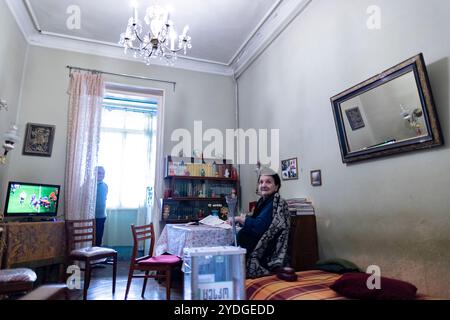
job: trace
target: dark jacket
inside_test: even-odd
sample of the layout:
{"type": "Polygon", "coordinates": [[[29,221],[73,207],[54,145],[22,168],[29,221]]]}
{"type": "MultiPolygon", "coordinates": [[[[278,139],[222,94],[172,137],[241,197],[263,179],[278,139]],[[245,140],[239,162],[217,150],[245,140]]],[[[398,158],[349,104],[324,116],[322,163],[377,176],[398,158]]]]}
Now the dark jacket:
{"type": "Polygon", "coordinates": [[[268,229],[272,221],[273,217],[272,213],[273,211],[273,204],[274,194],[272,196],[266,199],[262,198],[258,201],[255,209],[252,215],[246,217],[245,223],[243,227],[240,231],[237,236],[237,241],[239,246],[247,250],[247,256],[254,250],[257,244],[263,235],[268,229]]]}

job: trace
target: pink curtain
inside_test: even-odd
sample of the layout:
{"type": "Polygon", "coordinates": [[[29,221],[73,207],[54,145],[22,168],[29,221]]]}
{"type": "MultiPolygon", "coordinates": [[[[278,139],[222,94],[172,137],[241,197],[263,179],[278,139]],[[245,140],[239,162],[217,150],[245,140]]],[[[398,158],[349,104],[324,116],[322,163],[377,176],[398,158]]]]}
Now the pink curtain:
{"type": "Polygon", "coordinates": [[[69,102],[69,110],[67,144],[65,184],[65,218],[72,220],[94,218],[95,214],[96,186],[95,167],[97,163],[97,159],[100,129],[101,111],[105,85],[101,74],[97,74],[74,72],[71,75],[68,93],[70,95],[69,102]]]}

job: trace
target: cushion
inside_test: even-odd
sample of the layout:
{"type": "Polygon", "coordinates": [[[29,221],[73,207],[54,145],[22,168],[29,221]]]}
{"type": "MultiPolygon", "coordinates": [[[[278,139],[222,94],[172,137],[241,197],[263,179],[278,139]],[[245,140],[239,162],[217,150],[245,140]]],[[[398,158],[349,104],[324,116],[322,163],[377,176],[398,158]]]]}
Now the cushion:
{"type": "Polygon", "coordinates": [[[36,273],[32,270],[27,268],[14,268],[12,269],[6,269],[0,270],[0,283],[22,282],[32,282],[36,281],[37,277],[36,273]]]}
{"type": "Polygon", "coordinates": [[[72,250],[70,254],[72,256],[85,257],[89,257],[103,254],[107,254],[117,252],[113,249],[102,247],[88,247],[86,248],[72,250]]]}
{"type": "Polygon", "coordinates": [[[143,260],[139,261],[138,264],[146,265],[163,264],[176,264],[180,262],[180,258],[174,255],[167,255],[163,254],[163,255],[156,256],[143,260]]]}
{"type": "Polygon", "coordinates": [[[361,270],[358,266],[351,262],[347,260],[339,258],[333,258],[331,259],[321,260],[317,262],[314,268],[316,269],[325,271],[333,273],[337,273],[341,274],[351,272],[361,272],[361,270]]]}
{"type": "Polygon", "coordinates": [[[371,274],[361,273],[346,273],[334,282],[330,287],[331,289],[348,298],[356,299],[379,300],[408,300],[416,298],[417,289],[414,285],[403,281],[384,277],[380,277],[381,289],[368,289],[367,282],[368,278],[372,276],[371,274]]]}

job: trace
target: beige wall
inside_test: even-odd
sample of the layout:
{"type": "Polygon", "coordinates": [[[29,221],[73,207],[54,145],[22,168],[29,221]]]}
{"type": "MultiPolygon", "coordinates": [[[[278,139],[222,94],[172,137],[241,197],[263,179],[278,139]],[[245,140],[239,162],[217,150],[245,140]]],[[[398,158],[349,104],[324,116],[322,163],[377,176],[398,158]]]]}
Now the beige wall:
{"type": "MultiPolygon", "coordinates": [[[[122,73],[143,76],[176,82],[176,92],[172,90],[172,85],[158,82],[139,80],[114,76],[105,76],[106,81],[156,88],[165,90],[165,115],[164,132],[165,136],[164,155],[169,152],[174,144],[170,142],[170,137],[173,130],[179,128],[186,128],[193,130],[194,120],[202,120],[204,128],[212,127],[221,129],[234,128],[235,118],[234,112],[235,108],[234,85],[233,78],[158,66],[147,66],[143,63],[131,61],[114,59],[59,50],[30,46],[22,99],[23,101],[19,116],[19,122],[21,129],[20,136],[24,135],[26,123],[30,122],[56,125],[56,131],[53,149],[52,158],[25,156],[18,152],[11,153],[11,164],[6,176],[7,179],[34,182],[41,182],[64,185],[64,176],[66,153],[66,134],[67,130],[68,98],[66,93],[69,82],[69,75],[67,65],[96,69],[116,73],[122,73]]],[[[63,208],[59,207],[59,214],[63,215],[63,208]]],[[[20,151],[22,147],[22,140],[18,147],[20,151]]]]}
{"type": "MultiPolygon", "coordinates": [[[[285,197],[306,196],[313,201],[316,208],[321,258],[341,257],[352,261],[364,268],[370,265],[381,266],[382,275],[395,277],[415,283],[421,292],[450,298],[450,181],[450,152],[448,144],[438,149],[409,153],[347,166],[342,163],[330,101],[331,97],[420,52],[424,53],[445,140],[449,141],[449,68],[450,45],[447,36],[450,25],[450,2],[439,0],[380,0],[375,3],[381,8],[382,20],[381,30],[368,30],[366,9],[375,2],[366,0],[313,0],[309,6],[271,45],[238,80],[239,92],[240,124],[242,128],[280,128],[280,159],[298,157],[301,170],[300,180],[284,182],[281,191],[285,197]],[[322,169],[323,186],[314,188],[310,185],[309,172],[314,169],[322,169]]],[[[254,198],[255,174],[252,169],[243,166],[241,178],[244,204],[254,198]]]]}
{"type": "MultiPolygon", "coordinates": [[[[4,110],[0,111],[0,148],[3,143],[3,135],[9,128],[11,124],[15,123],[17,114],[20,94],[21,83],[26,53],[27,44],[7,6],[4,1],[0,1],[0,93],[0,99],[5,99],[8,104],[8,111],[4,110]]],[[[8,182],[5,179],[5,174],[8,168],[10,156],[13,153],[20,152],[18,148],[8,156],[8,165],[0,165],[0,202],[3,202],[4,191],[8,182]]],[[[3,147],[0,151],[3,155],[3,147]]]]}

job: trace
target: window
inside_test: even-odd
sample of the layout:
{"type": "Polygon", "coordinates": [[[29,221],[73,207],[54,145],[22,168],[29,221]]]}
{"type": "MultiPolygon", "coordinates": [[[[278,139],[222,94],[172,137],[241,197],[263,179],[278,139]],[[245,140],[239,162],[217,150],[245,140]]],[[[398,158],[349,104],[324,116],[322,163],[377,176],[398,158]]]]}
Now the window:
{"type": "Polygon", "coordinates": [[[148,95],[140,95],[119,91],[107,90],[104,97],[101,126],[98,165],[105,167],[105,180],[109,188],[107,204],[107,209],[136,209],[143,206],[146,200],[147,189],[153,187],[156,146],[157,110],[160,97],[148,95]]]}

